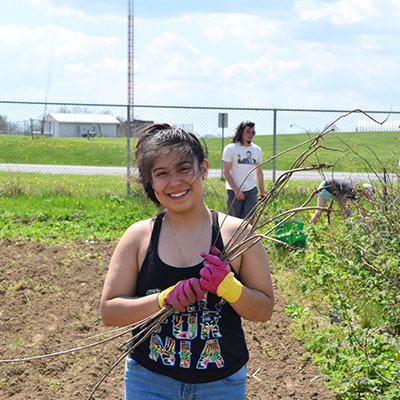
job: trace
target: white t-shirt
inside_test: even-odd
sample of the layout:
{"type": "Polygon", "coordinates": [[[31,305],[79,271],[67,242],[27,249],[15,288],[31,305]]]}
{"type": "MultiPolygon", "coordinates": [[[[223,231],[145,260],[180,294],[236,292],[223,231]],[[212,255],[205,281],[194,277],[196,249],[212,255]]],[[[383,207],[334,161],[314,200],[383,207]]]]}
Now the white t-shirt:
{"type": "MultiPolygon", "coordinates": [[[[262,151],[260,147],[252,143],[248,147],[244,146],[239,142],[228,144],[224,149],[222,159],[223,161],[231,163],[231,170],[230,170],[233,180],[238,188],[242,191],[246,191],[250,190],[256,186],[256,179],[255,170],[248,175],[249,171],[253,169],[256,164],[260,164],[262,161],[262,151]],[[242,181],[246,178],[245,182],[242,185],[242,181]]],[[[226,187],[229,191],[233,189],[226,180],[226,187]]]]}

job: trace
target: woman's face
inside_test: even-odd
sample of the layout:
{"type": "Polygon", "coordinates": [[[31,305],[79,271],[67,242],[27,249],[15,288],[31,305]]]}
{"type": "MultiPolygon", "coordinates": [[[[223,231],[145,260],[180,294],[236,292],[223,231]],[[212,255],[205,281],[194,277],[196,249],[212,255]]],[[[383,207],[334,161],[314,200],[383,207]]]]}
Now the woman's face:
{"type": "Polygon", "coordinates": [[[208,163],[205,159],[200,168],[199,167],[197,159],[192,159],[183,157],[177,152],[159,156],[155,161],[151,170],[152,180],[152,186],[158,201],[168,209],[183,210],[199,201],[203,199],[202,192],[202,181],[205,177],[208,169],[208,163]]]}

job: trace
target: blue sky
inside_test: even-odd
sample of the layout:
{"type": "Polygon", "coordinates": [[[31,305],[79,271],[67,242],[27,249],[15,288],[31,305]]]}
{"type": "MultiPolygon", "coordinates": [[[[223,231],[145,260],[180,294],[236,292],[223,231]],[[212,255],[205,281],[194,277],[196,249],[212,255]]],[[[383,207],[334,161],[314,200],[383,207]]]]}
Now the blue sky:
{"type": "MultiPolygon", "coordinates": [[[[398,75],[400,62],[400,0],[282,0],[278,1],[260,0],[136,0],[134,5],[135,23],[135,54],[134,95],[136,104],[297,108],[399,110],[400,88],[398,75]]],[[[106,103],[127,103],[127,1],[69,0],[17,0],[6,2],[0,15],[0,100],[37,100],[106,103]]]]}

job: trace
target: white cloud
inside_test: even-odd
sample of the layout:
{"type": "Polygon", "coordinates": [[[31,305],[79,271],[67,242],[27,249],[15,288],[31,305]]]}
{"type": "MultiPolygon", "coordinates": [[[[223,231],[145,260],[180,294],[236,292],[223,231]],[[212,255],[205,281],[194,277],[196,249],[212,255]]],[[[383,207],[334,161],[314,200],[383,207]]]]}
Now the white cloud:
{"type": "MultiPolygon", "coordinates": [[[[180,31],[191,30],[191,34],[185,36],[181,33],[162,31],[151,42],[146,48],[146,55],[138,60],[140,70],[146,72],[146,76],[150,77],[152,71],[157,71],[154,75],[158,79],[191,80],[192,82],[200,80],[215,82],[222,82],[231,79],[246,79],[251,82],[258,77],[253,74],[266,75],[265,68],[270,68],[271,57],[264,54],[267,48],[273,55],[273,50],[276,45],[272,36],[277,33],[277,24],[256,16],[228,14],[210,15],[186,15],[178,20],[169,21],[169,25],[180,26],[180,31]],[[213,43],[220,47],[213,48],[213,43]],[[254,49],[258,49],[258,53],[254,53],[254,49]],[[253,53],[250,57],[249,52],[253,53]]],[[[275,75],[293,68],[296,63],[289,60],[274,64],[275,75]]],[[[163,29],[162,23],[158,29],[163,29]]],[[[155,25],[150,21],[149,25],[155,25]]]]}
{"type": "Polygon", "coordinates": [[[327,21],[336,24],[357,23],[376,17],[380,14],[380,3],[376,0],[340,0],[327,2],[323,2],[319,0],[297,0],[295,3],[295,8],[303,20],[312,21],[327,21]]]}
{"type": "Polygon", "coordinates": [[[83,64],[79,63],[73,64],[72,63],[64,65],[64,70],[72,75],[80,76],[86,78],[95,75],[99,71],[103,74],[112,75],[126,75],[127,63],[127,59],[117,59],[105,58],[89,64],[83,64]]]}
{"type": "Polygon", "coordinates": [[[245,48],[255,50],[266,45],[266,41],[270,41],[272,36],[277,33],[278,22],[253,15],[239,14],[213,14],[198,16],[195,18],[187,16],[187,20],[193,25],[198,26],[203,32],[206,38],[213,42],[231,41],[233,37],[235,41],[240,42],[245,48]]]}
{"type": "Polygon", "coordinates": [[[204,27],[203,30],[207,38],[212,42],[222,42],[225,38],[225,32],[223,28],[219,25],[215,24],[211,24],[204,27]]]}
{"type": "Polygon", "coordinates": [[[34,7],[49,7],[50,5],[50,0],[28,0],[28,4],[34,7]]]}
{"type": "MultiPolygon", "coordinates": [[[[359,34],[361,35],[357,35],[358,43],[360,44],[360,48],[366,51],[371,52],[377,51],[383,48],[383,44],[381,41],[381,38],[379,38],[375,35],[371,34],[359,34]]],[[[395,39],[397,43],[398,38],[395,38],[395,39]]]]}
{"type": "Polygon", "coordinates": [[[268,55],[264,55],[255,59],[250,62],[239,62],[224,69],[224,76],[226,81],[237,81],[241,80],[256,84],[263,82],[279,81],[283,79],[300,68],[302,65],[302,59],[290,60],[282,60],[276,59],[268,55]]]}
{"type": "Polygon", "coordinates": [[[110,49],[118,44],[120,38],[114,37],[109,37],[91,36],[81,32],[73,31],[69,29],[58,26],[48,25],[36,28],[29,28],[25,26],[0,26],[0,49],[7,50],[21,51],[22,48],[26,56],[37,57],[35,61],[40,63],[44,56],[47,58],[50,52],[52,57],[61,59],[67,57],[89,56],[95,54],[98,48],[110,49]]]}
{"type": "Polygon", "coordinates": [[[208,76],[210,77],[216,73],[216,71],[223,69],[223,65],[214,58],[209,56],[204,58],[200,61],[200,69],[202,73],[201,75],[204,76],[208,76]]]}
{"type": "Polygon", "coordinates": [[[163,32],[152,40],[150,44],[146,47],[150,52],[156,55],[162,53],[167,53],[171,51],[178,52],[187,52],[193,55],[197,55],[201,52],[193,46],[192,46],[190,42],[182,35],[174,33],[168,32],[163,32]]]}
{"type": "Polygon", "coordinates": [[[62,16],[75,17],[83,19],[89,19],[89,17],[87,14],[80,10],[65,6],[60,7],[56,8],[53,7],[49,9],[50,14],[58,16],[62,16]]]}
{"type": "Polygon", "coordinates": [[[152,40],[150,44],[146,46],[146,55],[142,59],[138,60],[138,65],[145,79],[144,73],[151,79],[165,79],[182,80],[191,79],[196,80],[201,75],[210,74],[218,66],[218,62],[212,57],[207,55],[203,55],[201,51],[193,45],[183,36],[179,34],[164,31],[152,40]]]}
{"type": "Polygon", "coordinates": [[[83,64],[65,64],[64,66],[64,70],[69,73],[76,75],[89,75],[91,70],[90,68],[83,64]]]}
{"type": "Polygon", "coordinates": [[[55,17],[70,17],[73,19],[79,18],[79,19],[90,22],[96,22],[100,20],[107,21],[117,22],[122,23],[127,23],[127,17],[123,17],[118,15],[114,15],[101,10],[99,10],[98,14],[89,14],[81,10],[74,8],[66,6],[62,6],[58,7],[49,7],[49,14],[55,17]]]}

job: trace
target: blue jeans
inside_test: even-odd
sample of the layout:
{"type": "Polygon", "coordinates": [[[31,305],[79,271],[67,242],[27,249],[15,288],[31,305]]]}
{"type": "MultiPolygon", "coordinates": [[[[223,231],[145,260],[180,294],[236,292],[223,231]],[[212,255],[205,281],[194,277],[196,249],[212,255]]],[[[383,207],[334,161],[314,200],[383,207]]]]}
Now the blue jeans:
{"type": "Polygon", "coordinates": [[[257,195],[258,191],[256,186],[248,191],[243,192],[245,197],[244,200],[237,200],[233,191],[231,190],[227,190],[227,206],[229,215],[243,219],[247,217],[247,216],[252,217],[255,211],[255,207],[258,200],[257,195]]]}
{"type": "Polygon", "coordinates": [[[141,366],[129,356],[126,358],[125,373],[125,377],[124,400],[203,400],[207,399],[230,400],[245,400],[246,378],[246,364],[238,371],[227,378],[212,382],[207,383],[193,384],[184,383],[166,376],[155,373],[141,366]]]}

